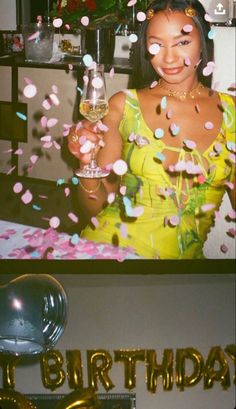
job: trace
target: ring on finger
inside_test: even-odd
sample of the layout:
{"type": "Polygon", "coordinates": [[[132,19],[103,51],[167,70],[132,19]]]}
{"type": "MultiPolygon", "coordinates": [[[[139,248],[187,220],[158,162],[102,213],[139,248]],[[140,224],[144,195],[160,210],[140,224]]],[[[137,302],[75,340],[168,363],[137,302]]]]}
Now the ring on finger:
{"type": "Polygon", "coordinates": [[[78,135],[74,134],[74,136],[73,134],[71,138],[73,142],[77,142],[79,138],[78,135]]]}

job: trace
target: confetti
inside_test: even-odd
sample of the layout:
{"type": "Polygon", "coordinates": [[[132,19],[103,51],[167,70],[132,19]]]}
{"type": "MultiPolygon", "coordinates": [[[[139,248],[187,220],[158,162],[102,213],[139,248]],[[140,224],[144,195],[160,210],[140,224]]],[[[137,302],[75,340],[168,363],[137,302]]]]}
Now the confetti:
{"type": "Polygon", "coordinates": [[[109,77],[112,78],[114,77],[114,73],[115,73],[114,67],[112,67],[109,73],[109,77]]]}
{"type": "Polygon", "coordinates": [[[191,61],[189,57],[187,57],[189,56],[185,57],[184,62],[185,66],[190,66],[191,65],[191,61]]]}
{"type": "Polygon", "coordinates": [[[201,210],[204,212],[210,211],[215,208],[215,204],[206,204],[201,206],[201,210]]]}
{"type": "Polygon", "coordinates": [[[180,221],[180,220],[179,216],[175,215],[172,215],[169,219],[168,221],[170,225],[171,224],[172,226],[176,226],[179,225],[180,221]]]}
{"type": "Polygon", "coordinates": [[[67,198],[70,194],[70,190],[67,186],[64,190],[64,193],[67,198]]]}
{"type": "Polygon", "coordinates": [[[21,148],[17,149],[14,153],[14,154],[19,156],[23,154],[23,150],[21,148]]]}
{"type": "Polygon", "coordinates": [[[43,209],[39,206],[34,204],[33,203],[32,208],[37,211],[41,211],[43,209]]]}
{"type": "Polygon", "coordinates": [[[195,109],[197,113],[200,113],[200,108],[198,104],[195,104],[195,109]]]}
{"type": "Polygon", "coordinates": [[[212,22],[213,21],[211,16],[210,15],[206,13],[204,16],[205,21],[210,22],[212,22]]]}
{"type": "Polygon", "coordinates": [[[139,217],[143,215],[144,211],[144,210],[143,206],[138,206],[134,208],[133,207],[133,211],[132,214],[133,212],[133,217],[139,217]]]}
{"type": "Polygon", "coordinates": [[[88,140],[81,146],[80,151],[83,154],[89,153],[94,146],[94,144],[89,140],[88,140]]]}
{"type": "Polygon", "coordinates": [[[72,222],[73,220],[74,223],[78,223],[78,219],[79,221],[77,214],[76,216],[73,212],[69,212],[68,215],[68,216],[72,222]]]}
{"type": "Polygon", "coordinates": [[[60,18],[55,18],[52,23],[55,28],[60,28],[62,26],[63,22],[64,21],[60,18]]]}
{"type": "Polygon", "coordinates": [[[208,37],[211,41],[212,40],[215,38],[216,32],[212,27],[211,29],[208,33],[208,37]]]}
{"type": "Polygon", "coordinates": [[[57,229],[55,228],[59,227],[60,223],[60,219],[56,216],[54,216],[50,218],[49,223],[50,227],[54,229],[57,229]]]}
{"type": "Polygon", "coordinates": [[[142,22],[146,20],[146,14],[143,12],[141,11],[137,13],[136,17],[139,22],[142,22]]]}
{"type": "Polygon", "coordinates": [[[185,139],[183,142],[186,147],[191,150],[192,150],[196,148],[196,144],[195,142],[191,140],[185,139]]]}
{"type": "Polygon", "coordinates": [[[128,234],[128,232],[127,225],[125,223],[121,223],[120,229],[120,233],[123,238],[127,238],[128,234]]]}
{"type": "Polygon", "coordinates": [[[126,162],[121,159],[120,159],[116,161],[115,161],[113,165],[113,169],[114,173],[121,176],[125,174],[127,171],[128,167],[126,163],[126,162]]]}
{"type": "Polygon", "coordinates": [[[20,112],[16,112],[16,115],[22,120],[26,121],[27,120],[27,116],[24,114],[20,112]]]}
{"type": "Polygon", "coordinates": [[[21,197],[22,202],[25,204],[27,204],[31,202],[33,198],[32,193],[28,190],[26,190],[26,191],[21,197]]]}
{"type": "Polygon", "coordinates": [[[156,87],[158,83],[156,80],[154,81],[150,84],[150,87],[151,89],[156,87]]]}
{"type": "Polygon", "coordinates": [[[137,0],[129,0],[127,4],[127,7],[131,7],[135,5],[137,2],[137,0]]]}
{"type": "Polygon", "coordinates": [[[68,68],[71,72],[73,69],[73,64],[68,64],[68,68]]]}
{"type": "Polygon", "coordinates": [[[211,61],[209,63],[208,61],[206,68],[205,66],[202,72],[204,76],[208,76],[212,74],[215,66],[215,63],[211,61]]]}
{"type": "Polygon", "coordinates": [[[234,184],[232,182],[226,181],[224,184],[231,190],[235,189],[234,188],[234,184]]]}
{"type": "Polygon", "coordinates": [[[88,67],[90,67],[93,62],[93,59],[91,55],[89,54],[85,54],[83,57],[83,61],[85,66],[88,67]]]}
{"type": "Polygon", "coordinates": [[[155,55],[159,53],[160,52],[160,48],[159,44],[155,43],[154,43],[150,45],[148,50],[151,55],[155,55]]]}
{"type": "Polygon", "coordinates": [[[192,31],[193,30],[193,26],[191,24],[187,24],[185,25],[184,25],[182,30],[186,33],[188,33],[192,31]]]}
{"type": "Polygon", "coordinates": [[[165,155],[160,152],[157,152],[155,157],[160,161],[163,162],[165,159],[165,155]]]}
{"type": "Polygon", "coordinates": [[[31,41],[35,39],[36,41],[40,36],[40,31],[36,31],[36,32],[32,34],[32,35],[27,38],[28,41],[31,41]]]}
{"type": "Polygon", "coordinates": [[[236,219],[236,211],[233,209],[232,209],[228,212],[227,216],[232,220],[236,219]]]}
{"type": "Polygon", "coordinates": [[[95,228],[97,228],[99,224],[99,223],[96,217],[92,217],[91,220],[91,221],[95,228]]]}
{"type": "Polygon", "coordinates": [[[208,121],[204,124],[205,129],[210,130],[214,128],[214,126],[212,122],[208,121]]]}
{"type": "Polygon", "coordinates": [[[17,182],[13,187],[14,194],[15,193],[20,193],[23,189],[23,185],[19,182],[17,182]]]}
{"type": "Polygon", "coordinates": [[[46,135],[42,137],[39,139],[43,142],[50,142],[52,138],[51,135],[46,135]]]}
{"type": "Polygon", "coordinates": [[[220,247],[221,252],[223,253],[227,253],[228,251],[228,247],[224,244],[223,243],[220,247]]]}
{"type": "Polygon", "coordinates": [[[50,128],[54,127],[58,122],[58,119],[54,118],[50,118],[47,122],[47,127],[50,128]]]}
{"type": "Polygon", "coordinates": [[[174,123],[173,122],[170,126],[170,130],[172,134],[172,136],[174,136],[178,135],[178,134],[180,131],[180,127],[174,123]]]}
{"type": "Polygon", "coordinates": [[[24,96],[27,98],[33,98],[37,93],[37,88],[36,86],[32,84],[28,84],[28,85],[24,87],[23,92],[24,96]]]}
{"type": "Polygon", "coordinates": [[[52,102],[50,98],[46,98],[48,99],[45,99],[42,103],[43,108],[46,110],[47,110],[51,109],[52,105],[51,101],[52,102]]]}
{"type": "Polygon", "coordinates": [[[53,93],[49,95],[50,99],[54,104],[54,105],[58,106],[60,103],[59,99],[56,94],[53,93]]]}
{"type": "Polygon", "coordinates": [[[230,237],[235,238],[236,234],[236,229],[234,228],[230,228],[227,232],[227,233],[230,237]]]}
{"type": "Polygon", "coordinates": [[[61,146],[58,142],[57,144],[57,141],[54,140],[53,143],[54,147],[58,150],[62,149],[61,148],[61,146]]]}
{"type": "Polygon", "coordinates": [[[16,166],[12,166],[14,167],[10,168],[6,174],[9,175],[10,174],[15,170],[16,166]]]}
{"type": "Polygon", "coordinates": [[[80,239],[78,234],[76,233],[74,234],[73,234],[70,241],[72,245],[76,246],[79,242],[80,239]]]}
{"type": "Polygon", "coordinates": [[[73,176],[71,180],[73,185],[78,185],[79,183],[79,179],[78,178],[74,176],[74,178],[73,176]]]}
{"type": "Polygon", "coordinates": [[[201,174],[202,175],[198,175],[197,178],[197,182],[200,184],[204,184],[206,180],[206,177],[205,176],[201,174]]]}
{"type": "Polygon", "coordinates": [[[32,84],[32,80],[27,77],[25,77],[23,78],[26,83],[28,84],[32,84]]]}
{"type": "Polygon", "coordinates": [[[89,17],[87,16],[83,16],[80,21],[82,22],[80,23],[84,26],[88,26],[89,24],[89,17]]]}
{"type": "Polygon", "coordinates": [[[128,37],[130,42],[132,43],[136,43],[138,40],[138,36],[135,34],[133,33],[128,36],[130,37],[128,37]]]}
{"type": "Polygon", "coordinates": [[[164,134],[164,130],[161,128],[157,128],[154,133],[155,137],[158,139],[163,138],[164,134]]]}
{"type": "Polygon", "coordinates": [[[108,194],[107,200],[109,204],[113,203],[115,199],[115,194],[116,193],[112,192],[108,194]]]}
{"type": "Polygon", "coordinates": [[[60,186],[64,184],[65,183],[65,179],[61,178],[59,178],[59,180],[58,178],[56,182],[57,186],[60,186]]]}
{"type": "Polygon", "coordinates": [[[103,87],[104,84],[102,79],[98,77],[95,77],[92,81],[92,85],[95,89],[99,89],[103,87]]]}
{"type": "Polygon", "coordinates": [[[127,187],[123,185],[123,186],[120,187],[120,191],[119,189],[121,195],[125,195],[126,193],[127,187]]]}
{"type": "Polygon", "coordinates": [[[226,146],[229,151],[236,152],[236,144],[232,141],[227,141],[227,142],[226,146]]]}
{"type": "Polygon", "coordinates": [[[160,105],[161,107],[161,109],[166,109],[167,105],[167,97],[165,96],[163,97],[162,97],[160,105]]]}
{"type": "Polygon", "coordinates": [[[166,115],[167,119],[171,119],[172,115],[172,110],[168,110],[166,115]]]}

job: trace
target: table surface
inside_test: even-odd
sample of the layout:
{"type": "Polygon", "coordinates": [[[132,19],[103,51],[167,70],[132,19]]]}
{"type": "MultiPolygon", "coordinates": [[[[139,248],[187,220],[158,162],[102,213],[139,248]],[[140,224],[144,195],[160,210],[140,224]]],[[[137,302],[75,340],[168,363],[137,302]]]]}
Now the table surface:
{"type": "Polygon", "coordinates": [[[119,248],[111,245],[94,242],[79,238],[77,234],[69,234],[57,231],[51,228],[45,229],[19,224],[7,221],[0,220],[0,259],[23,259],[70,260],[76,260],[109,259],[121,261],[128,259],[140,259],[134,254],[130,248],[119,248]]]}

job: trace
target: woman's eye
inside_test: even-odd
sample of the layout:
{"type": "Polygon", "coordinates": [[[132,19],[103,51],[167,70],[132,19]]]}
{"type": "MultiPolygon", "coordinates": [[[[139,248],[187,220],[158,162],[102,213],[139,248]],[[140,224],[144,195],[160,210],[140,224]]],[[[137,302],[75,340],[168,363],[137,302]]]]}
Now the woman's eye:
{"type": "Polygon", "coordinates": [[[180,41],[177,45],[183,46],[186,45],[190,44],[190,41],[186,40],[182,40],[184,41],[180,41]]]}

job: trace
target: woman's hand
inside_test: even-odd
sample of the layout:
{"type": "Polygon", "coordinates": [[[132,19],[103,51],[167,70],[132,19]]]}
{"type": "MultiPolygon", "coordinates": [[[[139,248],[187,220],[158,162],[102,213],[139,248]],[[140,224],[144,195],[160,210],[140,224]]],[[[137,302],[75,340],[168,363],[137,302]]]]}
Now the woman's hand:
{"type": "Polygon", "coordinates": [[[81,120],[78,124],[71,127],[70,132],[68,136],[68,148],[73,155],[78,158],[82,166],[86,165],[90,162],[91,156],[91,151],[95,146],[95,155],[103,145],[104,147],[103,138],[103,134],[99,128],[98,123],[92,123],[87,120],[81,120]]]}

